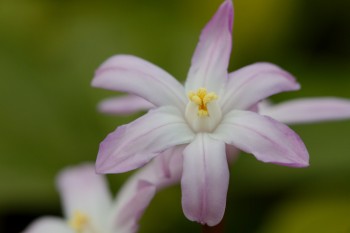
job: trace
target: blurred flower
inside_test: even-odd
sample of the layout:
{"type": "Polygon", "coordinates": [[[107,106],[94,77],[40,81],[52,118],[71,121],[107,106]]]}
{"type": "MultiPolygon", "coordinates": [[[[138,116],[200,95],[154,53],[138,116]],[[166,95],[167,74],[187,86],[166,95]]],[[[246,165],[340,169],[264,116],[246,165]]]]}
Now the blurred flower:
{"type": "MultiPolygon", "coordinates": [[[[104,176],[96,174],[94,166],[89,164],[84,164],[79,166],[67,168],[60,173],[57,178],[57,184],[59,192],[61,196],[64,213],[64,219],[57,217],[49,216],[40,218],[27,227],[23,233],[46,233],[50,232],[59,233],[129,233],[136,232],[138,228],[138,221],[154,195],[156,190],[171,184],[180,179],[173,174],[182,174],[175,169],[181,169],[181,166],[174,166],[165,174],[159,159],[152,162],[129,178],[122,188],[114,201],[107,187],[106,181],[104,176]]],[[[175,161],[174,165],[178,164],[182,164],[175,161]]]]}
{"type": "MultiPolygon", "coordinates": [[[[252,154],[260,161],[295,167],[308,167],[309,155],[300,137],[285,125],[269,117],[259,115],[256,111],[257,103],[273,94],[285,91],[299,90],[300,86],[289,73],[270,63],[257,63],[243,68],[228,75],[227,70],[231,49],[231,39],[233,19],[233,9],[231,0],[226,0],[203,30],[192,60],[191,67],[184,87],[169,74],[151,63],[130,55],[118,55],[107,60],[96,72],[92,86],[126,92],[139,96],[156,106],[146,114],[132,123],[119,127],[101,143],[96,164],[97,171],[101,173],[116,173],[128,171],[142,166],[158,155],[171,154],[179,157],[183,156],[183,168],[181,180],[183,210],[188,219],[212,226],[220,222],[224,214],[229,177],[228,164],[226,154],[226,145],[231,145],[239,149],[252,154]]],[[[141,107],[145,102],[141,103],[134,99],[141,107]]],[[[131,112],[135,105],[126,110],[131,112]]]]}

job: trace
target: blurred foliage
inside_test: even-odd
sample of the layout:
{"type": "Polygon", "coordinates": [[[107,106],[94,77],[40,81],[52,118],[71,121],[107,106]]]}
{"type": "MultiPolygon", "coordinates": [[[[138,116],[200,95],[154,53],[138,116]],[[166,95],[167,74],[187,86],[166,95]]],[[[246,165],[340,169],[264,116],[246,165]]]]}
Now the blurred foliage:
{"type": "MultiPolygon", "coordinates": [[[[330,232],[339,233],[343,233],[350,232],[350,223],[349,219],[350,213],[350,197],[348,191],[346,195],[337,193],[337,194],[331,193],[327,195],[315,195],[297,198],[284,203],[275,210],[265,226],[264,227],[262,233],[277,233],[281,232],[288,233],[311,232],[326,233],[330,232]]],[[[321,194],[325,190],[320,190],[321,194]]]]}
{"type": "MultiPolygon", "coordinates": [[[[129,122],[138,116],[124,117],[104,116],[96,112],[96,104],[105,97],[115,93],[90,88],[94,70],[106,59],[113,54],[127,53],[142,57],[162,67],[180,80],[184,80],[201,30],[220,4],[222,0],[189,0],[168,1],[154,0],[114,1],[110,0],[92,1],[26,0],[0,0],[0,68],[1,72],[0,99],[0,184],[0,232],[18,232],[35,216],[50,214],[60,214],[58,194],[55,189],[54,179],[58,171],[65,166],[95,160],[99,142],[117,126],[129,122]]],[[[292,126],[301,136],[309,149],[311,157],[311,167],[306,169],[295,169],[260,163],[251,156],[243,154],[232,167],[226,220],[227,232],[257,232],[260,228],[266,232],[331,232],[348,232],[347,220],[349,205],[350,148],[349,143],[350,121],[292,126]],[[327,196],[330,186],[334,195],[327,196]],[[332,228],[326,228],[326,219],[329,223],[332,228]]],[[[276,101],[306,96],[337,96],[350,98],[350,50],[349,15],[346,9],[350,7],[350,1],[335,0],[331,3],[314,0],[235,0],[234,44],[230,70],[258,61],[265,60],[281,65],[295,75],[303,86],[302,91],[282,94],[272,98],[276,101]]],[[[199,232],[199,226],[187,220],[182,214],[179,187],[173,187],[159,193],[143,218],[141,232],[199,232]]],[[[128,174],[109,176],[112,188],[115,193],[128,174]]]]}

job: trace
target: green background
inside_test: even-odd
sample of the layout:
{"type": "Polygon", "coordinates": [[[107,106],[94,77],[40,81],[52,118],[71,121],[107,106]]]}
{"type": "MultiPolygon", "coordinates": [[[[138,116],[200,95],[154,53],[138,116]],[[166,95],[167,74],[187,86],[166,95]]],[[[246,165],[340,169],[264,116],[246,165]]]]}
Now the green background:
{"type": "MultiPolygon", "coordinates": [[[[190,60],[201,30],[220,4],[220,0],[179,0],[175,1],[153,0],[112,1],[44,0],[0,0],[0,226],[0,232],[20,232],[32,219],[42,215],[61,215],[59,197],[55,187],[55,177],[58,171],[66,166],[95,160],[99,142],[117,126],[129,122],[139,116],[122,117],[104,116],[96,111],[96,105],[102,99],[115,93],[91,88],[90,83],[95,69],[106,59],[115,54],[133,54],[155,63],[183,81],[190,66],[190,60]]],[[[231,178],[225,222],[226,232],[287,233],[316,232],[350,232],[350,120],[306,125],[291,126],[302,137],[309,150],[311,167],[304,169],[295,169],[257,162],[251,155],[243,155],[231,166],[231,178]]],[[[350,2],[342,0],[325,1],[311,0],[235,0],[235,18],[230,71],[257,61],[268,61],[278,64],[295,75],[302,86],[302,91],[281,94],[272,98],[275,102],[298,97],[331,96],[350,98],[350,17],[348,13],[350,2]]],[[[185,219],[181,209],[179,187],[175,186],[163,191],[156,196],[141,222],[140,232],[200,232],[200,226],[185,219]]],[[[129,174],[108,175],[114,193],[129,174]]]]}

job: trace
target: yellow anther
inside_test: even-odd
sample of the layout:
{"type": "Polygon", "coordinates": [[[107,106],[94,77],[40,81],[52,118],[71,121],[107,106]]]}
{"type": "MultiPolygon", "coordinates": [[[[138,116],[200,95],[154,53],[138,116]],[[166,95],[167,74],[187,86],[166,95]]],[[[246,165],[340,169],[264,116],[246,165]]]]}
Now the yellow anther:
{"type": "Polygon", "coordinates": [[[189,91],[188,96],[189,99],[191,100],[192,97],[196,95],[196,93],[192,91],[189,91]]]}
{"type": "Polygon", "coordinates": [[[198,105],[202,105],[202,100],[199,96],[195,95],[193,96],[192,97],[190,100],[198,105]]]}
{"type": "Polygon", "coordinates": [[[189,100],[198,105],[198,116],[203,117],[209,116],[209,113],[207,108],[207,104],[214,100],[215,100],[219,97],[213,92],[207,93],[207,92],[206,88],[200,88],[196,91],[198,92],[190,91],[188,94],[189,100]]]}
{"type": "Polygon", "coordinates": [[[207,94],[207,92],[206,88],[199,88],[197,91],[197,95],[201,98],[203,99],[207,94]]]}
{"type": "Polygon", "coordinates": [[[203,98],[203,103],[206,104],[218,98],[218,96],[213,92],[209,93],[203,98]]]}
{"type": "Polygon", "coordinates": [[[88,216],[83,213],[79,212],[81,211],[76,211],[73,215],[70,221],[69,222],[70,227],[76,232],[79,233],[83,232],[83,231],[89,223],[89,219],[88,216]]]}

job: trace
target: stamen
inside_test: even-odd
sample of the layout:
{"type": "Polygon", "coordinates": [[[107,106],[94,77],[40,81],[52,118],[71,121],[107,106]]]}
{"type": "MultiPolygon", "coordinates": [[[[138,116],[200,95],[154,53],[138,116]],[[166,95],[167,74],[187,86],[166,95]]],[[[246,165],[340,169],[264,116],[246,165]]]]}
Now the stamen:
{"type": "Polygon", "coordinates": [[[209,116],[209,113],[207,108],[207,104],[217,99],[219,97],[213,92],[207,93],[207,89],[205,88],[200,88],[196,91],[198,92],[190,91],[188,94],[189,100],[198,105],[198,113],[197,113],[199,117],[205,117],[209,116]]]}
{"type": "Polygon", "coordinates": [[[85,232],[94,233],[96,232],[94,228],[92,226],[89,217],[85,214],[79,211],[75,211],[72,217],[69,221],[68,223],[71,228],[77,233],[83,233],[85,232]]]}

